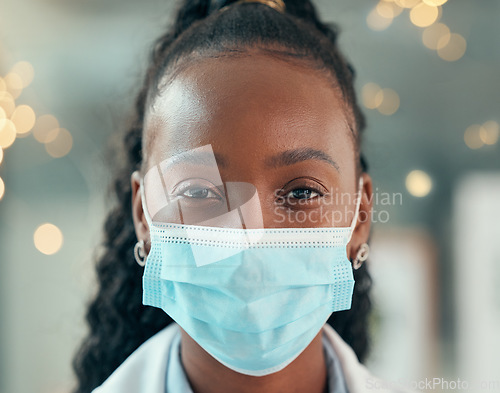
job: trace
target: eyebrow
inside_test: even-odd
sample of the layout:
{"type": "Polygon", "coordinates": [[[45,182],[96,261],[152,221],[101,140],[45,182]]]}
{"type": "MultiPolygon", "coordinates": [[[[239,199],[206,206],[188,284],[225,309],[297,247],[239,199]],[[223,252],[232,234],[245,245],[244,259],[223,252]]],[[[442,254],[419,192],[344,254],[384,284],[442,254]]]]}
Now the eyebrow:
{"type": "Polygon", "coordinates": [[[214,166],[214,158],[217,166],[226,167],[228,166],[227,159],[223,156],[215,152],[210,152],[206,151],[202,152],[198,151],[196,152],[190,151],[186,151],[178,154],[164,161],[166,168],[180,164],[187,163],[197,165],[214,166]]]}
{"type": "MultiPolygon", "coordinates": [[[[265,159],[265,164],[267,167],[274,168],[291,165],[308,160],[318,160],[326,162],[340,172],[340,169],[337,163],[325,152],[314,148],[304,147],[306,148],[298,148],[284,151],[265,159]]],[[[190,164],[210,166],[213,166],[213,160],[215,159],[217,166],[226,167],[228,166],[228,162],[224,155],[214,152],[184,152],[168,160],[169,162],[167,166],[168,167],[181,163],[189,162],[190,164]]]]}
{"type": "Polygon", "coordinates": [[[340,172],[340,169],[338,165],[328,154],[323,151],[316,149],[306,147],[304,148],[299,148],[285,151],[275,155],[267,158],[265,161],[266,166],[275,168],[282,166],[290,165],[308,160],[320,160],[328,163],[333,166],[336,170],[340,172]]]}

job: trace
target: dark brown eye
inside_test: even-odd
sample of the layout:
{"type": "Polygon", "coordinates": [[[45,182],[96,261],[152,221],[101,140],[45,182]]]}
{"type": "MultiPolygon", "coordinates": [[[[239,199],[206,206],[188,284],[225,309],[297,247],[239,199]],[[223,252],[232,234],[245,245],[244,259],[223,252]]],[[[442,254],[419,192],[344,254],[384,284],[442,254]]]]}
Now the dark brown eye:
{"type": "Polygon", "coordinates": [[[190,180],[186,181],[175,187],[173,194],[176,198],[181,198],[187,200],[194,201],[215,200],[219,200],[224,199],[220,192],[220,190],[211,183],[200,179],[196,180],[190,180]]]}
{"type": "Polygon", "coordinates": [[[200,199],[215,198],[219,199],[219,196],[217,195],[211,190],[207,188],[201,188],[193,187],[184,191],[181,195],[184,196],[195,199],[200,199]]]}
{"type": "Polygon", "coordinates": [[[291,207],[295,209],[304,208],[312,208],[322,201],[325,197],[329,195],[328,190],[325,186],[322,185],[320,181],[314,178],[300,177],[290,181],[281,189],[276,193],[277,201],[276,201],[279,205],[291,207]]]}
{"type": "Polygon", "coordinates": [[[321,193],[317,190],[309,188],[297,188],[293,190],[286,194],[285,198],[287,199],[291,198],[300,199],[311,199],[316,197],[321,196],[321,193]]]}

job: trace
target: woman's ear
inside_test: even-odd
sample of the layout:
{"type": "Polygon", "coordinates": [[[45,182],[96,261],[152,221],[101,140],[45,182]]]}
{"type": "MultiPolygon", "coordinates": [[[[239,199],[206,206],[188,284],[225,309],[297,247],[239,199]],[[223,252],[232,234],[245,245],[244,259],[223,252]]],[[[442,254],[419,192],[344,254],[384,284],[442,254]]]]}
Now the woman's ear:
{"type": "Polygon", "coordinates": [[[145,217],[142,205],[142,198],[140,190],[140,179],[141,177],[139,171],[134,171],[131,176],[132,202],[132,214],[135,231],[138,241],[144,240],[146,253],[149,253],[150,249],[149,227],[145,217]]]}
{"type": "Polygon", "coordinates": [[[355,259],[360,247],[363,243],[367,243],[370,233],[371,221],[373,205],[373,185],[371,177],[366,173],[362,173],[363,182],[362,193],[357,221],[350,241],[347,246],[347,256],[351,261],[355,259]]]}

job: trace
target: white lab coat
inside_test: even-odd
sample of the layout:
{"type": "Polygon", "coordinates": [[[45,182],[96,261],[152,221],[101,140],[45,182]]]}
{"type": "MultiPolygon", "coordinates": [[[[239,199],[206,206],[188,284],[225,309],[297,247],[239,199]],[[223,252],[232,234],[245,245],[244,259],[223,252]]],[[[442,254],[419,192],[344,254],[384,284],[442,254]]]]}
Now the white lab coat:
{"type": "MultiPolygon", "coordinates": [[[[175,323],[168,326],[150,338],[138,348],[116,369],[100,387],[94,389],[92,393],[165,393],[165,380],[170,343],[180,327],[175,323]]],[[[372,375],[365,366],[360,363],[351,347],[346,343],[330,325],[325,324],[323,330],[336,352],[342,368],[349,393],[379,393],[412,392],[402,387],[396,387],[372,375]]]]}

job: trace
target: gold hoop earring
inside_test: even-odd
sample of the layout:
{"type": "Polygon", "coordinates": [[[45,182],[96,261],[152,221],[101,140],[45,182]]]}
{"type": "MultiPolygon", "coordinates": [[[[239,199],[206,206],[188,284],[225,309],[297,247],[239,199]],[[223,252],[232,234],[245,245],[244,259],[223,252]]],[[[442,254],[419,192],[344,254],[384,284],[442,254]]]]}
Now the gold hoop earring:
{"type": "Polygon", "coordinates": [[[357,270],[358,269],[360,268],[363,263],[368,257],[370,249],[369,245],[367,243],[363,243],[360,247],[358,251],[355,259],[353,262],[353,269],[357,270]]]}
{"type": "Polygon", "coordinates": [[[144,240],[140,240],[135,244],[134,249],[134,256],[137,263],[142,267],[144,267],[146,263],[146,254],[144,248],[144,240]]]}

